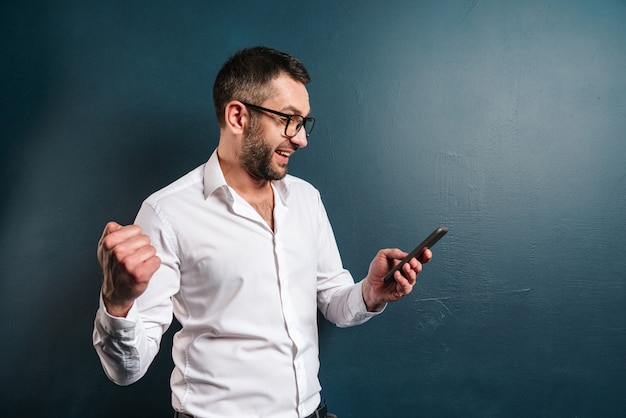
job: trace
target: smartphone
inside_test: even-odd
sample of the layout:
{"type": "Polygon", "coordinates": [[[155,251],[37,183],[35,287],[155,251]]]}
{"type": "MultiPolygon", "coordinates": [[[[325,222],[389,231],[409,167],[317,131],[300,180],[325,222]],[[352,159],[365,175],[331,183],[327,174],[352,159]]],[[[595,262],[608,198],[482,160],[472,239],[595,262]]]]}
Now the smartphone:
{"type": "Polygon", "coordinates": [[[383,277],[383,282],[389,282],[394,280],[393,276],[394,276],[395,271],[401,269],[404,264],[408,262],[413,258],[418,258],[426,248],[430,248],[436,244],[448,231],[448,227],[438,227],[407,256],[402,260],[383,277]]]}

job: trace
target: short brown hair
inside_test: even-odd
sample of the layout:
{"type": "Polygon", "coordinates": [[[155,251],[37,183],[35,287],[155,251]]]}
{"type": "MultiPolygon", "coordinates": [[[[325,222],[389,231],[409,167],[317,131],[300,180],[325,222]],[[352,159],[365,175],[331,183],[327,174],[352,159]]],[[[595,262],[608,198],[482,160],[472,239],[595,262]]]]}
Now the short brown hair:
{"type": "Polygon", "coordinates": [[[213,97],[218,124],[223,127],[225,120],[224,112],[228,102],[235,100],[257,104],[262,103],[271,94],[270,87],[271,81],[283,73],[306,85],[311,81],[309,74],[301,61],[285,53],[266,47],[253,47],[238,51],[226,61],[216,78],[213,89],[213,97]]]}

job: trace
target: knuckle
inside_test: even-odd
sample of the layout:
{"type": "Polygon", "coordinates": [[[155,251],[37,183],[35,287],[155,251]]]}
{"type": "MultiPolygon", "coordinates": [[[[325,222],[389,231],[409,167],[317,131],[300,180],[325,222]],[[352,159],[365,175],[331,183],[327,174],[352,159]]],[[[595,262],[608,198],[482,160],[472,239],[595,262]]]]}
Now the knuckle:
{"type": "Polygon", "coordinates": [[[125,258],[124,255],[124,250],[122,246],[118,245],[109,250],[109,251],[114,258],[119,261],[121,261],[125,258]]]}
{"type": "Polygon", "coordinates": [[[114,238],[111,237],[111,235],[107,235],[102,238],[100,242],[100,246],[108,250],[112,249],[114,245],[114,238]]]}

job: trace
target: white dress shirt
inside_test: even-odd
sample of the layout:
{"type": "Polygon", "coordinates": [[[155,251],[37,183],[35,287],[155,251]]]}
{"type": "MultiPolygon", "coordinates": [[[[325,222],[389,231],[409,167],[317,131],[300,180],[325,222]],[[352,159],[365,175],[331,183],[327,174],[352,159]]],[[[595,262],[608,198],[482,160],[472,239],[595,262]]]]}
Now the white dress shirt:
{"type": "Polygon", "coordinates": [[[121,386],[133,383],[143,376],[157,353],[162,336],[175,316],[182,326],[173,341],[172,404],[175,409],[199,417],[261,417],[284,418],[304,417],[312,413],[320,402],[317,313],[318,308],[328,320],[342,327],[361,324],[376,314],[367,312],[360,287],[343,267],[333,233],[318,191],[307,182],[289,175],[272,183],[274,194],[274,232],[251,206],[226,184],[215,151],[208,162],[148,198],[137,215],[136,222],[151,239],[162,262],[144,294],[138,298],[126,318],[115,318],[107,313],[102,301],[95,320],[93,342],[108,377],[121,386]]]}

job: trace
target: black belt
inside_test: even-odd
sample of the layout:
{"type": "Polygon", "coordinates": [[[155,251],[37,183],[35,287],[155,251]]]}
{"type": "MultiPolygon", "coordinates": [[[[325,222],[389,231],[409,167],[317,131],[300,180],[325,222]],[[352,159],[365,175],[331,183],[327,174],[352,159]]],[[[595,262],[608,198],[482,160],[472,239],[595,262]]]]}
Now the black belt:
{"type": "Polygon", "coordinates": [[[324,404],[319,406],[312,414],[305,418],[326,418],[327,416],[327,406],[325,402],[324,404]]]}
{"type": "MultiPolygon", "coordinates": [[[[327,406],[328,405],[324,404],[318,407],[313,413],[306,417],[307,418],[326,418],[327,416],[327,406]]],[[[185,414],[181,412],[175,411],[174,414],[174,418],[195,418],[191,415],[185,414]]]]}

